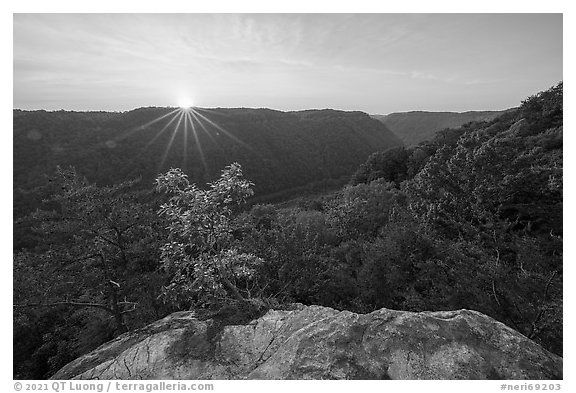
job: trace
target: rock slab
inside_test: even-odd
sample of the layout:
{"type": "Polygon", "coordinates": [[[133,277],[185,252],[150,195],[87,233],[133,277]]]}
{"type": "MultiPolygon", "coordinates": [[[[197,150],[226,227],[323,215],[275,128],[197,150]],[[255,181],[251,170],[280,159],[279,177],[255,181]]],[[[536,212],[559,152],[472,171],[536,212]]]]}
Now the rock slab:
{"type": "Polygon", "coordinates": [[[272,310],[245,325],[221,325],[216,319],[199,320],[193,312],[178,312],[137,331],[129,332],[66,365],[54,375],[53,379],[293,379],[562,379],[562,358],[547,351],[521,334],[481,313],[468,310],[417,313],[384,309],[367,314],[360,314],[323,307],[298,305],[291,311],[272,310]]]}

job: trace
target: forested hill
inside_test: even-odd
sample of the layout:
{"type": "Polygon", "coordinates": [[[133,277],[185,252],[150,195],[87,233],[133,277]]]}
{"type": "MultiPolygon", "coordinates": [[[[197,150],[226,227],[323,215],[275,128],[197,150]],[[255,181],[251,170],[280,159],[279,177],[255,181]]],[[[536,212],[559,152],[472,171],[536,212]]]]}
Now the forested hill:
{"type": "MultiPolygon", "coordinates": [[[[460,128],[440,131],[433,139],[408,148],[400,147],[373,154],[353,177],[354,187],[373,188],[378,184],[388,184],[399,190],[410,219],[421,232],[404,246],[409,251],[393,266],[390,250],[400,246],[393,241],[381,248],[387,259],[382,271],[400,272],[405,281],[403,285],[396,279],[391,279],[399,289],[396,294],[413,285],[415,293],[405,290],[404,300],[392,304],[393,308],[406,309],[421,301],[428,302],[422,309],[459,308],[479,310],[503,322],[557,353],[562,353],[563,202],[563,86],[562,81],[556,86],[527,98],[520,106],[491,121],[466,124],[460,128]],[[425,247],[427,237],[436,245],[429,249],[425,247]],[[441,257],[433,256],[434,247],[441,253],[441,257]],[[439,276],[434,277],[433,269],[438,269],[439,276]],[[439,283],[447,277],[446,285],[439,283]],[[458,248],[457,254],[449,255],[458,248]]],[[[404,234],[400,241],[405,241],[410,237],[404,234]]],[[[401,222],[402,231],[408,226],[401,222]]],[[[386,232],[391,225],[386,222],[386,232]]]]}
{"type": "MultiPolygon", "coordinates": [[[[182,130],[162,135],[150,143],[162,124],[129,129],[170,112],[166,109],[143,109],[122,114],[15,112],[17,160],[21,180],[27,162],[33,170],[28,179],[50,170],[59,156],[78,167],[80,174],[63,167],[53,179],[50,202],[21,222],[34,229],[31,236],[16,225],[13,270],[14,334],[14,379],[37,379],[50,377],[64,365],[126,331],[143,332],[139,329],[173,312],[194,309],[199,317],[216,318],[215,330],[205,330],[211,344],[225,326],[251,322],[269,308],[279,310],[300,303],[365,314],[384,308],[414,312],[470,309],[492,317],[559,356],[563,351],[563,82],[528,98],[517,108],[493,120],[441,131],[431,140],[412,147],[399,146],[372,154],[340,191],[300,199],[290,205],[257,204],[242,209],[254,188],[269,189],[275,184],[297,184],[296,179],[331,175],[364,152],[381,145],[385,128],[365,114],[322,111],[283,113],[266,110],[216,110],[203,114],[221,127],[205,126],[215,142],[203,130],[198,134],[208,165],[237,158],[244,165],[225,165],[206,188],[193,187],[186,176],[194,171],[169,170],[157,177],[157,199],[148,200],[130,182],[108,186],[90,184],[81,174],[116,182],[138,173],[128,168],[147,168],[154,173],[171,138],[182,141],[182,130]],[[23,128],[27,116],[37,122],[35,127],[23,128]],[[245,142],[223,137],[223,129],[245,142]],[[24,147],[37,155],[23,155],[24,147]]],[[[203,359],[212,359],[213,350],[188,337],[171,348],[171,357],[201,349],[203,359]]],[[[175,144],[164,165],[179,165],[183,144],[175,144]]],[[[412,324],[405,343],[413,341],[423,330],[412,324]]],[[[189,145],[189,162],[196,160],[194,143],[189,145]]],[[[461,333],[449,336],[459,344],[461,333]]],[[[475,344],[487,343],[478,337],[472,337],[475,344]]]]}
{"type": "Polygon", "coordinates": [[[201,184],[217,178],[222,168],[233,162],[241,163],[246,176],[256,184],[255,190],[257,197],[317,182],[349,176],[371,153],[401,144],[400,140],[382,123],[361,112],[346,112],[331,110],[310,110],[298,112],[282,112],[266,109],[195,109],[187,114],[173,108],[158,108],[150,107],[122,113],[57,111],[53,112],[13,110],[15,214],[24,213],[28,206],[35,204],[33,194],[19,192],[32,189],[42,183],[44,175],[53,173],[57,165],[75,167],[78,173],[99,184],[109,184],[124,181],[131,178],[142,177],[142,184],[150,187],[158,174],[172,167],[182,168],[194,182],[201,184]]]}
{"type": "Polygon", "coordinates": [[[438,131],[449,128],[456,128],[470,122],[489,121],[503,114],[506,111],[469,111],[460,113],[456,112],[438,112],[416,111],[404,112],[393,113],[386,115],[373,115],[372,117],[382,122],[391,130],[408,146],[415,145],[423,141],[432,139],[438,131]]]}

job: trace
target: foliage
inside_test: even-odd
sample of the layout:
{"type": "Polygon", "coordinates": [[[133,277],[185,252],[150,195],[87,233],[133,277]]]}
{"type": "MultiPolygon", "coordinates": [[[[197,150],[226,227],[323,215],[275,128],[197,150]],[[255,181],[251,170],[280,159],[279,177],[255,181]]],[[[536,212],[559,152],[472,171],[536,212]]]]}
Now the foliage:
{"type": "MultiPolygon", "coordinates": [[[[37,229],[36,237],[24,240],[37,245],[14,253],[14,303],[58,303],[46,308],[16,307],[14,321],[15,377],[22,378],[45,378],[70,360],[118,334],[123,328],[135,328],[177,309],[204,307],[205,317],[217,320],[212,334],[232,320],[242,324],[263,311],[246,300],[259,299],[278,307],[295,302],[322,305],[364,313],[384,307],[414,311],[461,309],[476,309],[510,326],[555,353],[562,354],[563,206],[563,160],[562,84],[525,100],[519,109],[507,111],[496,119],[437,132],[434,139],[409,149],[398,148],[373,155],[356,174],[351,184],[334,193],[306,196],[276,204],[247,204],[255,186],[244,178],[242,168],[237,162],[225,168],[216,180],[201,189],[180,169],[173,169],[157,177],[156,187],[162,194],[135,192],[139,185],[132,181],[110,186],[95,186],[70,169],[60,170],[49,186],[54,195],[40,210],[21,221],[37,229]],[[156,198],[164,199],[159,208],[156,198]],[[68,303],[85,304],[78,308],[68,303]]],[[[310,111],[297,116],[331,122],[333,112],[310,111]]],[[[327,149],[321,169],[327,178],[333,174],[331,153],[327,149]]],[[[289,172],[294,162],[280,160],[289,172]]]]}
{"type": "Polygon", "coordinates": [[[403,185],[410,201],[410,211],[442,239],[460,242],[466,241],[482,252],[475,263],[490,274],[484,276],[479,269],[474,284],[486,288],[492,295],[491,306],[488,300],[481,305],[491,315],[509,324],[527,336],[543,343],[558,353],[561,349],[561,337],[562,215],[562,123],[562,83],[525,101],[515,117],[507,117],[487,125],[480,125],[467,130],[458,140],[454,148],[446,146],[439,148],[413,180],[403,185]]]}
{"type": "Polygon", "coordinates": [[[520,108],[522,116],[531,124],[531,129],[537,132],[551,128],[561,127],[563,123],[563,82],[559,82],[556,86],[532,96],[523,101],[520,108]]]}
{"type": "Polygon", "coordinates": [[[344,188],[340,193],[340,197],[330,204],[327,212],[338,227],[344,230],[339,234],[344,238],[355,238],[362,234],[368,235],[372,237],[377,235],[380,229],[384,227],[389,221],[389,217],[395,205],[402,199],[402,195],[396,191],[393,183],[389,183],[381,179],[365,184],[360,184],[344,188]]]}
{"type": "Polygon", "coordinates": [[[392,148],[382,152],[373,153],[368,159],[366,163],[361,165],[360,167],[352,177],[351,184],[368,183],[377,179],[383,179],[389,182],[393,182],[399,184],[406,179],[407,173],[408,153],[405,148],[401,147],[392,148]]]}
{"type": "Polygon", "coordinates": [[[165,217],[168,223],[168,241],[161,248],[161,263],[163,268],[172,279],[170,284],[164,290],[164,298],[180,307],[191,304],[202,305],[211,304],[230,297],[240,300],[244,299],[234,282],[251,279],[255,272],[254,268],[260,263],[260,259],[251,254],[239,253],[234,249],[229,248],[232,240],[232,228],[230,221],[235,212],[252,194],[252,183],[244,179],[240,165],[235,163],[225,168],[217,181],[210,184],[207,190],[199,189],[196,185],[189,182],[187,176],[179,169],[173,169],[157,178],[157,190],[167,192],[170,196],[169,201],[160,207],[159,214],[165,217]]]}
{"type": "Polygon", "coordinates": [[[15,312],[25,320],[41,320],[56,309],[64,318],[43,332],[30,327],[29,334],[42,336],[36,339],[39,347],[29,348],[38,355],[43,353],[53,372],[75,356],[132,327],[138,327],[165,314],[155,301],[162,279],[155,271],[157,267],[158,239],[163,235],[158,219],[144,202],[147,195],[132,191],[135,180],[108,187],[100,187],[89,183],[72,169],[58,168],[57,175],[52,181],[56,194],[45,202],[53,210],[38,210],[31,215],[35,230],[43,241],[35,249],[16,252],[14,259],[14,292],[15,312]],[[90,326],[98,326],[99,333],[83,338],[90,326]],[[48,345],[55,340],[59,345],[48,345]],[[64,336],[56,331],[65,331],[64,336]]]}
{"type": "Polygon", "coordinates": [[[365,312],[384,307],[417,311],[462,308],[479,310],[505,323],[557,353],[562,352],[562,125],[554,122],[560,110],[549,103],[561,104],[561,90],[554,88],[549,92],[540,94],[548,104],[536,106],[540,112],[527,116],[525,105],[490,122],[469,124],[459,129],[440,132],[435,140],[408,151],[407,178],[398,189],[373,171],[365,172],[365,183],[349,186],[328,199],[299,204],[297,208],[255,207],[250,214],[241,216],[238,222],[241,232],[240,247],[262,257],[265,262],[260,271],[260,279],[268,283],[268,296],[278,295],[286,301],[297,301],[365,312]],[[547,115],[551,120],[542,122],[547,115]]]}
{"type": "Polygon", "coordinates": [[[220,169],[232,162],[240,162],[247,177],[255,182],[254,189],[261,199],[291,192],[315,183],[330,182],[343,177],[347,179],[368,156],[375,151],[402,144],[398,138],[381,123],[360,112],[347,112],[326,110],[283,113],[266,109],[220,109],[210,110],[196,109],[194,127],[184,127],[184,121],[176,128],[177,121],[172,121],[171,108],[142,108],[131,111],[118,113],[92,112],[78,112],[14,111],[14,211],[16,217],[21,217],[40,206],[40,198],[34,190],[44,184],[44,176],[51,176],[56,166],[73,166],[90,180],[104,186],[141,176],[142,180],[136,187],[148,188],[160,173],[166,173],[170,167],[182,168],[194,184],[203,184],[219,176],[220,169]]]}

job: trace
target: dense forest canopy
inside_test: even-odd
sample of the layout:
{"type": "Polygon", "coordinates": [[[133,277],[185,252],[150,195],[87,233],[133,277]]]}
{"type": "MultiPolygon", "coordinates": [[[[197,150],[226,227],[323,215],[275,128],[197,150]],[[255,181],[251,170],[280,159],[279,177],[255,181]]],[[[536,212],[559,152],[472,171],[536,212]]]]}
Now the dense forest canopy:
{"type": "MultiPolygon", "coordinates": [[[[253,193],[258,196],[258,180],[270,175],[270,168],[298,169],[301,176],[318,157],[308,159],[306,155],[326,144],[322,169],[327,177],[340,173],[341,158],[330,154],[367,145],[381,131],[362,114],[327,111],[311,111],[283,114],[265,110],[221,110],[218,124],[230,131],[254,128],[275,136],[271,139],[242,133],[242,140],[277,163],[251,168],[258,159],[224,163],[208,180],[187,169],[166,169],[156,176],[155,189],[143,180],[128,178],[133,172],[116,173],[112,184],[102,184],[73,168],[62,166],[38,192],[51,195],[41,207],[20,220],[33,229],[36,240],[14,251],[14,378],[47,378],[71,360],[127,330],[135,329],[176,310],[195,309],[201,314],[232,308],[228,315],[254,316],[265,309],[293,303],[316,304],[363,313],[384,307],[411,311],[465,309],[478,310],[504,323],[557,354],[562,354],[562,290],[563,84],[523,100],[519,108],[507,111],[498,118],[438,132],[432,140],[407,148],[391,142],[366,155],[346,186],[335,192],[293,199],[281,204],[246,204],[253,193]],[[294,129],[286,130],[283,125],[309,121],[310,139],[294,129]],[[295,147],[302,147],[301,155],[283,156],[295,147]],[[333,128],[317,128],[318,124],[330,124],[333,128]],[[236,122],[228,124],[224,113],[236,122]],[[304,162],[289,161],[301,156],[304,162]]],[[[129,121],[127,115],[142,119],[137,111],[124,114],[61,114],[84,125],[94,116],[110,122],[129,121]]],[[[37,145],[37,161],[48,167],[52,160],[43,156],[55,144],[35,136],[46,145],[37,145]]],[[[15,113],[15,118],[34,115],[38,122],[57,117],[56,113],[15,113]]],[[[108,140],[102,134],[91,132],[95,146],[108,140]]],[[[102,176],[113,171],[107,162],[100,168],[102,176]]],[[[242,152],[242,146],[229,142],[231,151],[242,152]]],[[[135,154],[139,148],[132,145],[120,148],[135,154]]],[[[67,164],[81,163],[79,154],[67,164]]],[[[18,137],[29,140],[30,129],[18,137]]],[[[129,157],[115,156],[117,160],[129,161],[129,157]]]]}
{"type": "Polygon", "coordinates": [[[90,181],[102,185],[107,185],[138,177],[142,178],[142,185],[150,186],[158,174],[174,167],[181,168],[195,182],[203,184],[217,177],[222,168],[233,162],[241,163],[247,177],[255,183],[255,192],[261,197],[318,182],[329,183],[350,175],[373,152],[402,144],[400,140],[381,123],[360,112],[346,112],[330,110],[315,110],[295,112],[282,112],[265,109],[195,109],[187,114],[191,121],[180,120],[183,111],[166,108],[143,108],[123,113],[47,111],[14,111],[14,194],[16,214],[20,215],[38,206],[39,195],[30,191],[44,184],[44,175],[53,175],[57,165],[72,166],[90,181]]]}

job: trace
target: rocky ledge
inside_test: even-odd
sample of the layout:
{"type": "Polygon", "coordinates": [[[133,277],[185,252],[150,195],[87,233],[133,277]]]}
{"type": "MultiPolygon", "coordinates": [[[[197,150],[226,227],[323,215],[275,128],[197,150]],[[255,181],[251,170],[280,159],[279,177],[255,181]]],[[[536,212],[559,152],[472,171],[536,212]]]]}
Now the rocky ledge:
{"type": "Polygon", "coordinates": [[[273,310],[245,324],[224,323],[216,317],[202,320],[193,312],[178,312],[136,331],[126,333],[68,364],[54,375],[54,379],[346,379],[562,379],[562,358],[547,351],[521,334],[481,313],[468,310],[418,313],[383,309],[367,314],[360,314],[323,307],[296,305],[293,310],[273,310]]]}

